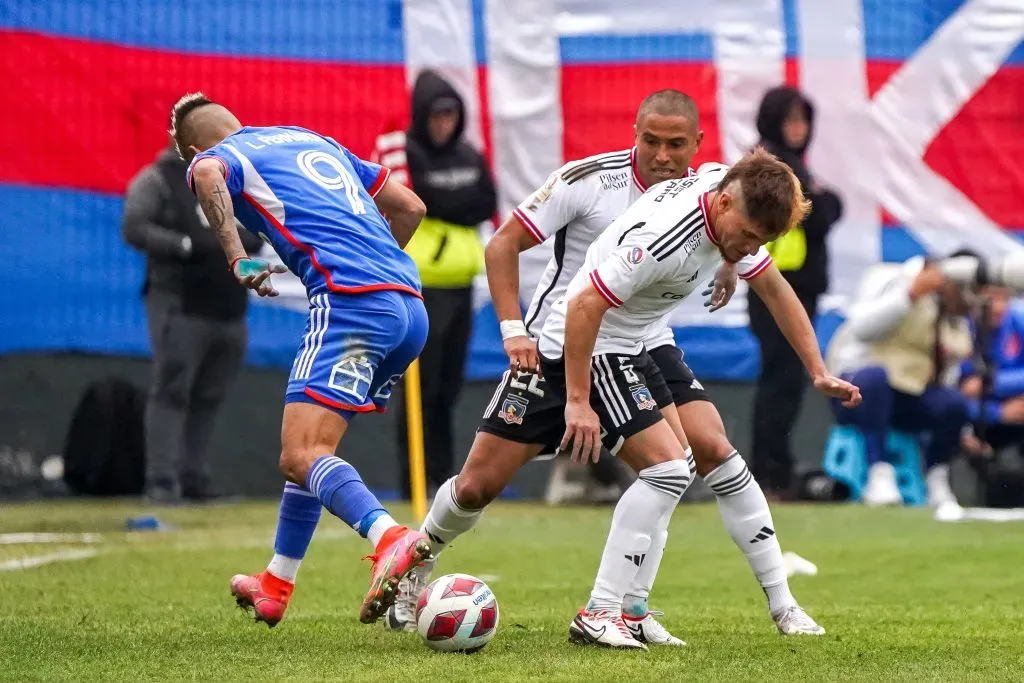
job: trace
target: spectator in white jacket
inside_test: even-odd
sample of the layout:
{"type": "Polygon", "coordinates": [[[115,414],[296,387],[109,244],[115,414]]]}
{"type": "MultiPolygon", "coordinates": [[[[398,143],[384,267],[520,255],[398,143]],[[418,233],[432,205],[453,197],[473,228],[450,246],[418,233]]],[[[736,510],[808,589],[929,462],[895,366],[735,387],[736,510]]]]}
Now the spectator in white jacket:
{"type": "Polygon", "coordinates": [[[902,264],[881,264],[866,271],[847,319],[834,336],[828,354],[829,371],[861,387],[864,403],[850,410],[834,402],[833,410],[839,424],[856,426],[864,435],[869,474],[863,497],[866,504],[897,504],[901,502],[893,466],[885,461],[884,448],[886,433],[891,429],[927,436],[924,454],[929,505],[956,502],[949,483],[948,462],[959,450],[962,430],[967,422],[966,400],[954,385],[960,364],[972,352],[972,336],[967,316],[968,308],[960,289],[946,278],[931,261],[918,256],[902,264]]]}

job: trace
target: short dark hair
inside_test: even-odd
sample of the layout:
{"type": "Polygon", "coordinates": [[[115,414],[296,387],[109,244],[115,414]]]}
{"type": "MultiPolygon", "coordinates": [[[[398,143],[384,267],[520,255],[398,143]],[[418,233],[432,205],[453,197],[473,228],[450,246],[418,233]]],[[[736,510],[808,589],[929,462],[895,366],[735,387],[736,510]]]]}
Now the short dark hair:
{"type": "Polygon", "coordinates": [[[688,119],[694,126],[699,128],[699,112],[696,102],[689,95],[674,89],[663,89],[650,94],[641,103],[637,112],[637,121],[647,114],[651,113],[668,116],[682,116],[688,119]]]}
{"type": "Polygon", "coordinates": [[[805,198],[799,180],[788,166],[759,145],[730,168],[719,185],[719,190],[725,190],[734,182],[739,183],[744,210],[747,217],[764,230],[771,239],[776,239],[803,220],[810,211],[810,201],[805,198]]]}
{"type": "Polygon", "coordinates": [[[181,158],[188,161],[190,145],[196,144],[194,128],[187,121],[189,114],[202,107],[215,104],[200,91],[183,95],[172,107],[169,133],[174,141],[178,153],[181,158]]]}

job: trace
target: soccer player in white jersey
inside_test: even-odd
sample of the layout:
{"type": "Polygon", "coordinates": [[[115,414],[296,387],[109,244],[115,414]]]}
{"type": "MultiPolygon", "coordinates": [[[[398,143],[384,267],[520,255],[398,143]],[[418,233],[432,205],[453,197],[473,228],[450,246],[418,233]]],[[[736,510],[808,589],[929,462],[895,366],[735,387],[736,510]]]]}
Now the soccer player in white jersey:
{"type": "MultiPolygon", "coordinates": [[[[724,260],[739,264],[740,273],[765,259],[764,244],[782,235],[805,216],[809,206],[791,169],[762,149],[756,149],[731,167],[706,163],[695,176],[664,182],[652,188],[623,214],[588,249],[585,263],[548,315],[540,339],[541,368],[549,389],[565,398],[565,434],[560,444],[577,462],[599,457],[602,444],[637,471],[639,477],[618,502],[590,600],[570,624],[570,640],[623,648],[643,648],[623,622],[620,610],[640,568],[631,559],[648,554],[690,481],[688,442],[676,410],[657,410],[671,399],[660,370],[642,344],[677,304],[696,289],[702,273],[717,267],[724,260]]],[[[759,293],[811,375],[815,388],[852,406],[861,402],[858,388],[827,373],[812,326],[776,266],[769,264],[756,281],[759,293]]],[[[741,458],[734,456],[704,479],[715,489],[746,487],[751,476],[741,458]]],[[[814,634],[824,632],[793,602],[781,613],[772,613],[781,631],[814,634]]],[[[732,522],[747,527],[749,545],[771,541],[775,533],[767,526],[759,530],[740,517],[732,522]]],[[[738,511],[722,505],[723,515],[738,511]]]]}
{"type": "MultiPolygon", "coordinates": [[[[542,452],[554,452],[563,433],[563,400],[546,389],[545,380],[534,372],[538,364],[536,341],[553,302],[563,295],[571,278],[580,269],[589,245],[653,183],[686,176],[701,139],[697,107],[691,98],[675,90],[664,90],[648,96],[639,107],[635,129],[635,147],[569,163],[553,173],[544,185],[523,202],[491,240],[487,249],[488,280],[511,364],[487,409],[467,461],[459,475],[441,487],[423,527],[434,539],[435,551],[469,529],[522,465],[542,452]],[[519,254],[552,237],[555,249],[523,322],[519,301],[519,254]]],[[[778,615],[794,604],[769,508],[761,489],[742,465],[737,479],[733,470],[743,463],[728,440],[719,413],[682,359],[667,325],[660,326],[644,342],[668,382],[674,405],[693,445],[697,473],[712,479],[727,530],[746,557],[769,598],[769,608],[778,615]],[[769,536],[752,545],[750,532],[769,536]],[[729,461],[729,465],[715,476],[714,471],[729,461]]],[[[622,607],[626,623],[635,637],[646,643],[682,645],[649,614],[647,601],[667,540],[667,519],[649,553],[640,559],[640,569],[622,607]]],[[[401,595],[387,622],[394,628],[409,628],[417,595],[431,568],[416,571],[400,588],[401,595]]],[[[762,259],[740,271],[742,277],[753,278],[765,271],[770,260],[762,259]]],[[[728,265],[722,279],[728,289],[735,281],[735,265],[728,265]]],[[[787,621],[784,632],[798,632],[787,621]]]]}

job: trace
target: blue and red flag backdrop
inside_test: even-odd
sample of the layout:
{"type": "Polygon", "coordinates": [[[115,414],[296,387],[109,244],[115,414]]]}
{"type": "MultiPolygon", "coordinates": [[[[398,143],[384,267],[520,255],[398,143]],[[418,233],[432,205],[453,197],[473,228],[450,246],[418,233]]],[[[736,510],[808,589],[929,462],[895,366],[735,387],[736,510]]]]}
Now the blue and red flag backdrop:
{"type": "MultiPolygon", "coordinates": [[[[862,270],[872,263],[969,245],[989,254],[1020,248],[1017,233],[1024,225],[1024,4],[1018,0],[630,0],[133,0],[4,0],[0,5],[0,74],[6,95],[0,113],[0,238],[8,292],[0,304],[0,353],[71,350],[115,354],[148,354],[144,311],[139,298],[143,260],[120,240],[121,196],[131,177],[163,147],[169,107],[183,92],[200,89],[232,108],[246,124],[298,124],[332,135],[361,155],[369,155],[378,134],[404,123],[408,116],[407,87],[421,68],[439,68],[461,90],[469,105],[468,135],[489,153],[499,182],[502,218],[564,161],[630,145],[636,105],[652,90],[671,86],[691,93],[701,106],[705,142],[697,161],[734,160],[756,141],[753,117],[764,90],[783,82],[800,86],[816,104],[818,117],[809,163],[819,178],[843,194],[847,214],[830,239],[833,281],[818,331],[826,343],[862,270]]],[[[708,316],[696,301],[683,304],[674,319],[677,338],[697,372],[708,379],[750,379],[759,370],[741,293],[727,310],[708,316]]],[[[288,296],[252,307],[250,361],[284,367],[291,361],[304,323],[305,295],[295,280],[284,280],[288,296]]],[[[469,370],[473,378],[495,377],[505,364],[494,315],[481,282],[469,370]]],[[[549,252],[540,246],[524,258],[523,292],[530,293],[549,252]]]]}

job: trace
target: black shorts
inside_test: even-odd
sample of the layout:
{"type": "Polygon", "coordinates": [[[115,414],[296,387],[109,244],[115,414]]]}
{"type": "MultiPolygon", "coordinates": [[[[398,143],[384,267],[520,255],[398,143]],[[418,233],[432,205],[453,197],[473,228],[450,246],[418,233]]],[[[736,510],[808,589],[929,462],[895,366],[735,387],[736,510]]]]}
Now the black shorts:
{"type": "MultiPolygon", "coordinates": [[[[601,419],[604,446],[615,455],[625,439],[663,419],[659,409],[673,405],[673,399],[658,367],[645,351],[638,355],[612,354],[596,356],[592,362],[591,404],[601,419]]],[[[564,435],[565,385],[564,365],[561,358],[556,361],[541,357],[543,380],[534,374],[520,373],[515,377],[507,370],[488,405],[478,431],[490,433],[512,442],[542,445],[541,454],[556,452],[564,435]]]]}
{"type": "MultiPolygon", "coordinates": [[[[624,440],[662,420],[661,408],[673,405],[673,400],[660,370],[645,350],[636,355],[622,354],[603,354],[593,357],[591,365],[591,389],[590,402],[601,421],[603,445],[613,454],[617,453],[624,440]]],[[[541,356],[541,367],[550,388],[564,400],[566,385],[563,359],[552,360],[541,356]]]]}
{"type": "Polygon", "coordinates": [[[527,373],[514,374],[506,370],[485,411],[478,431],[493,434],[509,441],[527,444],[538,444],[543,447],[542,454],[556,453],[564,433],[564,394],[553,391],[547,382],[535,374],[527,373]]]}
{"type": "Polygon", "coordinates": [[[660,369],[675,405],[679,406],[698,400],[711,402],[711,399],[693,373],[684,361],[682,351],[672,344],[666,344],[649,351],[649,355],[660,369]]]}

